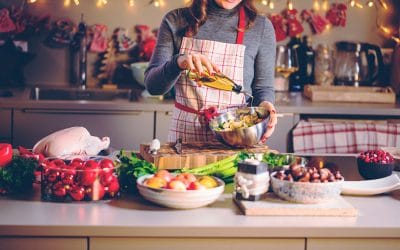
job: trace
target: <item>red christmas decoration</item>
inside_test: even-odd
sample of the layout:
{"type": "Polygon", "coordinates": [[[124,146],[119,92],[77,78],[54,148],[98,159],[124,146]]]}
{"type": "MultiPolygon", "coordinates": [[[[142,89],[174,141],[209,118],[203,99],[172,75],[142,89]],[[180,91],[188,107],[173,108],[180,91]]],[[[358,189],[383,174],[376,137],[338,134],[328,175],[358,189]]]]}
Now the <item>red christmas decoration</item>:
{"type": "Polygon", "coordinates": [[[90,51],[95,52],[104,52],[106,51],[108,46],[107,31],[107,26],[105,25],[100,24],[96,24],[91,27],[92,39],[90,46],[90,51]]]}
{"type": "Polygon", "coordinates": [[[333,6],[327,11],[326,16],[327,20],[333,25],[336,26],[340,26],[344,27],[346,24],[346,15],[347,7],[345,4],[341,3],[337,4],[336,3],[331,5],[333,6]]]}
{"type": "Polygon", "coordinates": [[[275,31],[276,41],[280,41],[284,40],[287,36],[286,26],[285,25],[285,20],[281,14],[272,14],[270,17],[270,19],[273,25],[275,31]]]}
{"type": "Polygon", "coordinates": [[[302,25],[298,19],[297,20],[297,15],[298,11],[295,9],[285,9],[283,13],[287,21],[287,28],[288,36],[293,37],[297,35],[302,33],[304,30],[302,25]]]}
{"type": "Polygon", "coordinates": [[[156,44],[156,40],[154,34],[151,30],[149,26],[145,25],[137,25],[134,27],[137,35],[136,42],[138,44],[139,48],[139,56],[141,61],[149,61],[153,53],[156,44]]]}
{"type": "Polygon", "coordinates": [[[16,28],[15,24],[14,23],[10,17],[9,10],[7,9],[0,9],[0,32],[2,33],[14,31],[16,28]]]}
{"type": "Polygon", "coordinates": [[[323,32],[329,23],[327,19],[316,13],[311,10],[303,10],[301,13],[301,15],[302,19],[308,22],[311,26],[313,32],[317,34],[319,34],[323,32]]]}

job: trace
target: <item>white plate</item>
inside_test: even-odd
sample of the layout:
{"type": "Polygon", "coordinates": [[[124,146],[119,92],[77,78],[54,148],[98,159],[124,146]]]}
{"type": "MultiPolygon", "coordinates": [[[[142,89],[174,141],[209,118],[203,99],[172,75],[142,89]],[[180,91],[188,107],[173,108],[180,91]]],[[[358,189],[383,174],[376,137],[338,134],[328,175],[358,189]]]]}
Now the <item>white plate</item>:
{"type": "Polygon", "coordinates": [[[341,194],[348,195],[374,195],[378,194],[385,193],[398,189],[400,189],[400,179],[397,174],[393,174],[387,177],[373,180],[351,181],[344,181],[341,194]]]}

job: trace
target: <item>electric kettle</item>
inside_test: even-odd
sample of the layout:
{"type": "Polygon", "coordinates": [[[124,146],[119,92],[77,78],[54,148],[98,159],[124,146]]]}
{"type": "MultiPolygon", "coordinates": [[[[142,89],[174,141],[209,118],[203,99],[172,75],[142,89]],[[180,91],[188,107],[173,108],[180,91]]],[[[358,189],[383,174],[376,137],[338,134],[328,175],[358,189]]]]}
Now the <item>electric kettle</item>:
{"type": "Polygon", "coordinates": [[[335,84],[338,85],[365,86],[372,86],[379,75],[383,68],[383,59],[381,51],[379,47],[375,45],[367,43],[341,41],[336,43],[335,65],[334,69],[335,79],[335,84]]]}

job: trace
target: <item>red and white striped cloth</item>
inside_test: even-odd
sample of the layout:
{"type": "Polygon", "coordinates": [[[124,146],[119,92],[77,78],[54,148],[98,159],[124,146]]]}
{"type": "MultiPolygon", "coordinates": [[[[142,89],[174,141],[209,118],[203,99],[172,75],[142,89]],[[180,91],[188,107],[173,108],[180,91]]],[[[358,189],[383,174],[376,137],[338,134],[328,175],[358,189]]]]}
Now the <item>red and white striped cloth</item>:
{"type": "Polygon", "coordinates": [[[295,153],[357,153],[372,149],[378,149],[382,147],[400,147],[400,124],[390,123],[382,123],[354,122],[350,121],[341,123],[337,122],[321,122],[301,120],[296,126],[293,131],[293,148],[295,153]]]}

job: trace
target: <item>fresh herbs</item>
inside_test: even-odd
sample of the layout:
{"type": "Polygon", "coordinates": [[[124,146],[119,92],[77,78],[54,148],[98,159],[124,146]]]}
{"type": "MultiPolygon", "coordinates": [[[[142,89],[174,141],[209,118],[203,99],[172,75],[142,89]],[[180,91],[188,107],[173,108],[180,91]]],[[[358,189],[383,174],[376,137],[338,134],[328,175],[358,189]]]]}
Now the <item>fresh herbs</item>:
{"type": "Polygon", "coordinates": [[[0,191],[7,193],[24,193],[28,192],[32,190],[33,185],[32,185],[35,180],[35,173],[34,175],[35,170],[38,165],[38,161],[36,159],[23,157],[18,155],[14,155],[12,161],[8,165],[3,168],[0,168],[0,191]]]}
{"type": "Polygon", "coordinates": [[[129,153],[123,150],[122,149],[117,156],[121,164],[117,171],[119,177],[120,185],[122,190],[128,192],[134,192],[137,190],[136,186],[136,182],[137,178],[147,174],[154,174],[158,169],[151,163],[146,161],[139,158],[136,153],[133,152],[129,153]]]}
{"type": "Polygon", "coordinates": [[[296,158],[296,156],[289,154],[281,154],[270,152],[263,154],[262,161],[268,164],[268,168],[270,171],[274,171],[286,165],[290,165],[291,163],[295,162],[296,158]]]}

